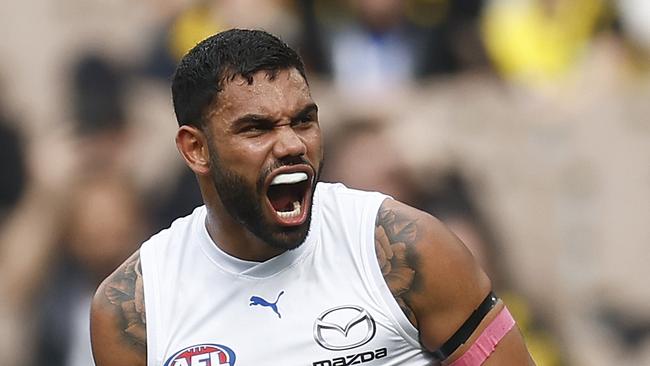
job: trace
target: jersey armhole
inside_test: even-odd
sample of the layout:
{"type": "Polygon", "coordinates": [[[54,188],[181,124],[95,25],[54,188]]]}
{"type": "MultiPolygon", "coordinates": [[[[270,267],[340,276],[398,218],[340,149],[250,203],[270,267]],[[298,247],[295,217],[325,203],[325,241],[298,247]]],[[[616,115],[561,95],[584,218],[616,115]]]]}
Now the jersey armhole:
{"type": "Polygon", "coordinates": [[[163,360],[159,359],[157,351],[158,347],[156,334],[160,334],[157,325],[160,324],[157,310],[159,302],[157,294],[159,294],[158,283],[158,276],[155,258],[156,253],[152,243],[144,243],[141,248],[140,251],[145,308],[146,340],[146,350],[147,366],[153,366],[162,365],[163,360]]]}
{"type": "Polygon", "coordinates": [[[363,226],[367,237],[363,240],[362,253],[366,275],[374,286],[371,286],[374,297],[388,312],[387,316],[389,316],[393,322],[401,336],[414,347],[418,348],[422,347],[419,341],[419,331],[411,323],[401,309],[390,290],[381,272],[376,253],[375,246],[375,230],[376,216],[379,209],[385,200],[393,198],[384,195],[382,199],[376,201],[378,201],[374,207],[369,207],[368,214],[363,217],[367,217],[369,222],[365,222],[363,226]]]}

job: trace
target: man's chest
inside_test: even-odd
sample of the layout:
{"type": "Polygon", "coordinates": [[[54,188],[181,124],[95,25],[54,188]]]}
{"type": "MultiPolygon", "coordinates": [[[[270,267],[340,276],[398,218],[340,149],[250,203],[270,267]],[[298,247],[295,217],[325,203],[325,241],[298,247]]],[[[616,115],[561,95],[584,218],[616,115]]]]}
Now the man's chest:
{"type": "Polygon", "coordinates": [[[312,276],[304,275],[301,281],[267,281],[246,286],[231,287],[227,290],[207,289],[201,293],[185,293],[180,297],[194,300],[183,310],[177,310],[178,320],[171,322],[167,330],[171,336],[166,346],[165,365],[173,366],[224,365],[349,365],[366,364],[386,365],[378,361],[389,358],[391,345],[400,336],[393,329],[389,319],[361,292],[356,291],[354,287],[344,283],[322,282],[312,276]]]}

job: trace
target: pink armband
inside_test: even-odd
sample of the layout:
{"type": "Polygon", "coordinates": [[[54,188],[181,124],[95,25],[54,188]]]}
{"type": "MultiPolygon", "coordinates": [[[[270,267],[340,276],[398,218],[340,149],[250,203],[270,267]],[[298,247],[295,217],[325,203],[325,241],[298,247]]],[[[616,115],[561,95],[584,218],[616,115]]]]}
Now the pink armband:
{"type": "Polygon", "coordinates": [[[463,355],[448,366],[480,366],[494,351],[497,345],[502,339],[514,326],[515,322],[507,308],[505,306],[501,311],[483,331],[477,339],[463,355]]]}

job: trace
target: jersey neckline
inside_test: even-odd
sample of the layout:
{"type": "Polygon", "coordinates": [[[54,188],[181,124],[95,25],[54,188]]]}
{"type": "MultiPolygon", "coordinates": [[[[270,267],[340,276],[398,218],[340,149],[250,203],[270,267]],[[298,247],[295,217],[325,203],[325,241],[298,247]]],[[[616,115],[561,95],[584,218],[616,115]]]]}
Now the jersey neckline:
{"type": "Polygon", "coordinates": [[[213,263],[224,271],[235,276],[255,278],[258,279],[267,278],[281,272],[295,263],[310,251],[317,241],[320,219],[319,185],[317,185],[312,202],[311,221],[309,231],[305,240],[301,245],[294,249],[288,250],[281,254],[263,262],[250,261],[241,259],[233,256],[222,250],[209,234],[206,225],[207,210],[205,206],[201,206],[197,216],[194,221],[195,230],[199,233],[199,245],[204,253],[213,263]]]}

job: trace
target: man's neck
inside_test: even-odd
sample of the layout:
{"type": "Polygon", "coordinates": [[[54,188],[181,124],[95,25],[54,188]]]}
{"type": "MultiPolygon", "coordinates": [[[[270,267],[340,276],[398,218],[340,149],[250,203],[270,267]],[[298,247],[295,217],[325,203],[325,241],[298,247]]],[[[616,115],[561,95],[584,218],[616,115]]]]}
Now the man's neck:
{"type": "Polygon", "coordinates": [[[263,241],[248,230],[226,213],[213,208],[206,204],[207,210],[206,222],[205,223],[207,231],[214,244],[227,254],[240,259],[249,261],[262,262],[284,253],[286,250],[273,247],[263,241]]]}

